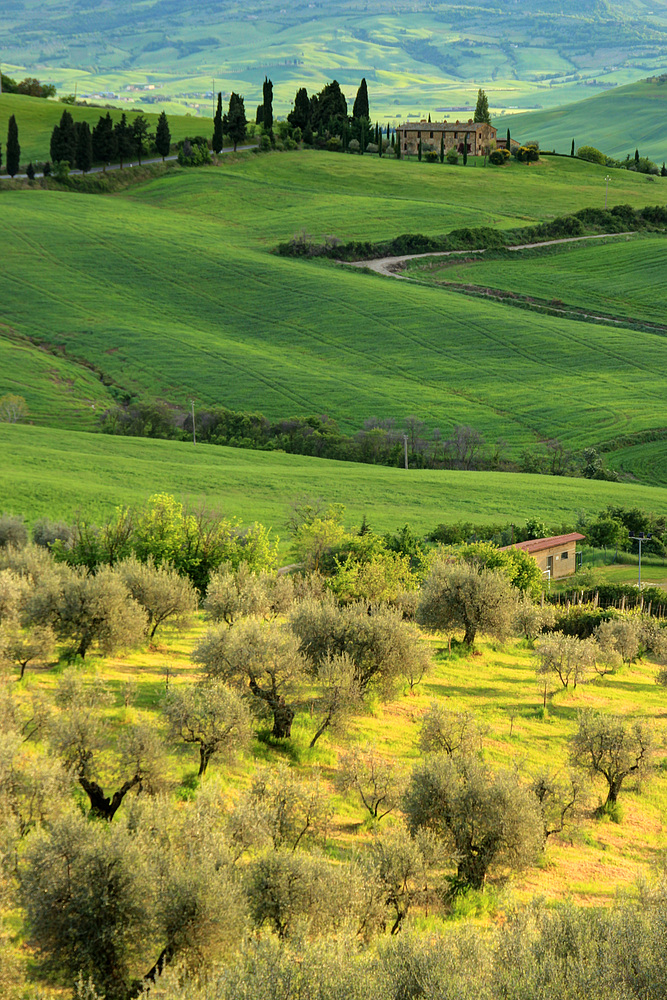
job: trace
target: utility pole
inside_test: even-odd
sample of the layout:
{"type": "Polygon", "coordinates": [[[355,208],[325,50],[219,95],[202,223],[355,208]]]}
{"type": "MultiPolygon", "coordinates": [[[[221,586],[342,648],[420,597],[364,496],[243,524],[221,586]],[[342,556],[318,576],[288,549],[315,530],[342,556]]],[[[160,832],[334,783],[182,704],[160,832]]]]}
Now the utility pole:
{"type": "Polygon", "coordinates": [[[196,439],[195,416],[195,403],[194,399],[191,399],[192,415],[192,420],[193,440],[193,444],[196,445],[196,439]]]}
{"type": "Polygon", "coordinates": [[[642,542],[650,540],[652,536],[641,532],[636,536],[629,536],[631,540],[637,540],[639,552],[638,561],[638,588],[641,592],[641,562],[642,542]]]}
{"type": "Polygon", "coordinates": [[[403,434],[404,442],[404,465],[406,470],[408,470],[408,438],[407,434],[403,434]]]}
{"type": "Polygon", "coordinates": [[[610,179],[611,179],[609,175],[608,174],[605,178],[606,185],[605,194],[605,212],[607,209],[608,191],[608,187],[610,179]]]}

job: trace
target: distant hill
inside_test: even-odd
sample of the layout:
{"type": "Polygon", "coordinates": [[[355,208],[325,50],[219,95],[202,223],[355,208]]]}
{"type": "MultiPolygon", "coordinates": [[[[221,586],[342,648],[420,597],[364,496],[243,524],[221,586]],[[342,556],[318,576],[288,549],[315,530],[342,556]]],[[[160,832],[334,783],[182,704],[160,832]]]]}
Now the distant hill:
{"type": "Polygon", "coordinates": [[[351,100],[362,76],[368,78],[373,118],[393,119],[471,104],[480,85],[488,91],[492,108],[552,107],[666,69],[667,8],[663,0],[517,0],[510,4],[490,4],[482,0],[400,0],[390,6],[383,0],[318,0],[287,5],[283,0],[257,0],[251,5],[205,0],[194,8],[191,0],[130,0],[126,4],[52,0],[11,0],[0,5],[3,71],[17,77],[30,73],[57,85],[59,91],[110,92],[143,100],[177,100],[197,114],[208,111],[213,86],[242,93],[250,104],[259,102],[265,73],[273,80],[276,114],[286,114],[298,86],[313,91],[335,77],[351,100]]]}
{"type": "Polygon", "coordinates": [[[612,156],[624,158],[627,153],[634,155],[635,148],[639,148],[640,154],[660,163],[667,158],[667,73],[605,92],[587,99],[548,110],[497,118],[494,123],[503,132],[509,126],[514,137],[522,140],[537,139],[543,148],[569,153],[573,137],[576,146],[591,145],[612,156]]]}

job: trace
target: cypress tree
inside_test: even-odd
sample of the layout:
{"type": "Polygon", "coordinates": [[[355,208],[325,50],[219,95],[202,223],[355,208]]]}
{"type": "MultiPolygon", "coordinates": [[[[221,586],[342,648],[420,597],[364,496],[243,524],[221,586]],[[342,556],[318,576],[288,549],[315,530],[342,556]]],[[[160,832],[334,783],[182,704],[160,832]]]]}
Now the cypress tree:
{"type": "Polygon", "coordinates": [[[11,115],[8,124],[8,131],[6,147],[7,172],[12,178],[19,172],[20,154],[20,150],[18,128],[15,116],[11,115]]]}
{"type": "Polygon", "coordinates": [[[430,125],[431,121],[431,115],[429,112],[428,118],[428,122],[430,125]]]}
{"type": "Polygon", "coordinates": [[[421,135],[420,133],[418,148],[418,159],[421,163],[422,157],[422,140],[421,135]]]}
{"type": "Polygon", "coordinates": [[[465,134],[463,148],[463,165],[466,166],[468,157],[468,142],[469,134],[467,131],[465,134]]]}
{"type": "Polygon", "coordinates": [[[369,118],[369,100],[366,79],[362,78],[353,106],[353,110],[352,115],[353,119],[365,118],[369,118]]]}
{"type": "Polygon", "coordinates": [[[440,163],[443,164],[445,156],[444,149],[444,130],[441,134],[440,149],[440,163]]]}
{"type": "Polygon", "coordinates": [[[238,143],[244,141],[246,134],[247,121],[245,113],[244,102],[243,97],[232,92],[230,96],[228,112],[223,116],[223,129],[230,137],[233,143],[234,152],[236,151],[238,143]]]}
{"type": "Polygon", "coordinates": [[[478,123],[479,122],[490,124],[490,116],[488,100],[484,90],[480,88],[478,92],[477,102],[474,115],[474,122],[478,123]]]}
{"type": "Polygon", "coordinates": [[[222,101],[222,93],[218,91],[217,107],[214,119],[214,128],[212,142],[212,148],[216,154],[222,153],[223,145],[223,124],[222,101]]]}
{"type": "Polygon", "coordinates": [[[258,125],[262,125],[264,120],[264,106],[265,105],[261,104],[257,106],[255,123],[258,125]]]}
{"type": "Polygon", "coordinates": [[[378,153],[379,157],[382,157],[383,147],[383,136],[382,129],[383,128],[379,127],[378,142],[378,153]]]}
{"type": "Polygon", "coordinates": [[[145,151],[147,143],[149,126],[147,120],[140,113],[134,120],[130,128],[131,145],[137,157],[140,166],[142,161],[142,156],[145,151]]]}
{"type": "Polygon", "coordinates": [[[50,157],[52,162],[58,162],[60,158],[60,127],[56,124],[52,131],[50,141],[50,157]]]}
{"type": "Polygon", "coordinates": [[[121,117],[114,127],[114,135],[116,140],[117,152],[121,169],[123,169],[123,164],[131,153],[132,149],[132,139],[129,126],[128,126],[125,113],[122,113],[121,117]]]}
{"type": "Polygon", "coordinates": [[[2,146],[0,143],[0,171],[1,173],[2,163],[2,146]]]}
{"type": "Polygon", "coordinates": [[[92,163],[92,139],[90,129],[88,122],[84,121],[76,123],[76,129],[77,141],[75,159],[76,168],[84,174],[90,170],[92,163]]]}
{"type": "MultiPolygon", "coordinates": [[[[74,166],[76,157],[76,130],[72,116],[67,110],[62,113],[59,125],[57,127],[56,149],[51,148],[51,159],[55,161],[67,162],[71,167],[74,166]]],[[[55,127],[53,132],[56,133],[55,127]]]]}
{"type": "Polygon", "coordinates": [[[103,163],[103,170],[105,173],[107,164],[111,162],[115,157],[117,153],[117,146],[113,123],[110,115],[107,111],[107,116],[101,116],[93,130],[92,135],[92,145],[93,161],[103,163]]]}
{"type": "Polygon", "coordinates": [[[292,126],[301,128],[302,132],[309,126],[311,117],[311,109],[310,100],[306,88],[301,88],[296,92],[293,110],[288,114],[287,119],[292,126]]]}
{"type": "Polygon", "coordinates": [[[30,181],[34,180],[35,176],[35,170],[34,166],[31,160],[26,168],[26,173],[27,177],[30,181]]]}
{"type": "Polygon", "coordinates": [[[571,145],[571,154],[570,152],[571,157],[574,157],[575,153],[575,141],[573,137],[571,145]]]}
{"type": "Polygon", "coordinates": [[[263,126],[265,130],[269,135],[273,136],[273,112],[272,108],[273,86],[272,81],[265,77],[263,88],[263,126]]]}
{"type": "Polygon", "coordinates": [[[640,160],[638,148],[637,150],[637,147],[635,150],[634,160],[635,158],[635,164],[639,165],[639,158],[640,160]]]}
{"type": "Polygon", "coordinates": [[[661,170],[661,176],[666,177],[667,177],[667,167],[664,160],[663,160],[663,164],[661,170]]]}
{"type": "Polygon", "coordinates": [[[396,157],[399,161],[401,159],[402,153],[400,142],[400,135],[396,129],[395,136],[395,147],[396,157]]]}
{"type": "Polygon", "coordinates": [[[511,139],[509,126],[507,130],[506,147],[510,151],[511,139]]]}
{"type": "Polygon", "coordinates": [[[167,116],[163,110],[158,119],[155,137],[155,143],[158,153],[162,156],[163,162],[165,158],[169,153],[171,145],[171,136],[167,116]]]}

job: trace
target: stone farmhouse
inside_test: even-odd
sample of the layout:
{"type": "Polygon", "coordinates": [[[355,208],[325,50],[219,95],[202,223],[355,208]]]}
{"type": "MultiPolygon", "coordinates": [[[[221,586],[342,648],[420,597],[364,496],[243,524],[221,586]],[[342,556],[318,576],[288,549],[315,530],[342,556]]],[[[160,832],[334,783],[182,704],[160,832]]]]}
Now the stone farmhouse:
{"type": "Polygon", "coordinates": [[[575,532],[564,535],[530,540],[503,547],[503,551],[512,548],[519,548],[533,556],[536,560],[544,575],[550,579],[559,579],[574,574],[577,567],[576,543],[585,539],[584,535],[575,532]]]}
{"type": "Polygon", "coordinates": [[[484,155],[490,152],[496,141],[497,129],[486,123],[476,123],[471,119],[466,122],[428,122],[424,120],[417,123],[407,123],[396,128],[400,144],[401,155],[417,154],[421,138],[423,154],[431,149],[439,153],[443,136],[445,152],[454,147],[462,154],[467,143],[468,155],[484,155]]]}

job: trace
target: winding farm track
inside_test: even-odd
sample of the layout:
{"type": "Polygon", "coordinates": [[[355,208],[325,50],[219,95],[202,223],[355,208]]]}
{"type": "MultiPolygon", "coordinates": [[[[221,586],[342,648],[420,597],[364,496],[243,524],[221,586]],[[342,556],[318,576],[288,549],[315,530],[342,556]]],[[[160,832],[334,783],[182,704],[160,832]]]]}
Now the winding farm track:
{"type": "MultiPolygon", "coordinates": [[[[477,249],[475,250],[463,250],[445,251],[397,256],[392,256],[370,260],[349,262],[350,266],[361,268],[367,268],[380,274],[402,280],[411,280],[410,277],[396,272],[400,265],[408,261],[422,258],[477,255],[486,253],[485,249],[477,249]]],[[[613,237],[626,237],[635,235],[634,231],[621,233],[600,234],[558,239],[535,243],[510,246],[504,249],[516,251],[584,241],[605,239],[613,237]]]]}

